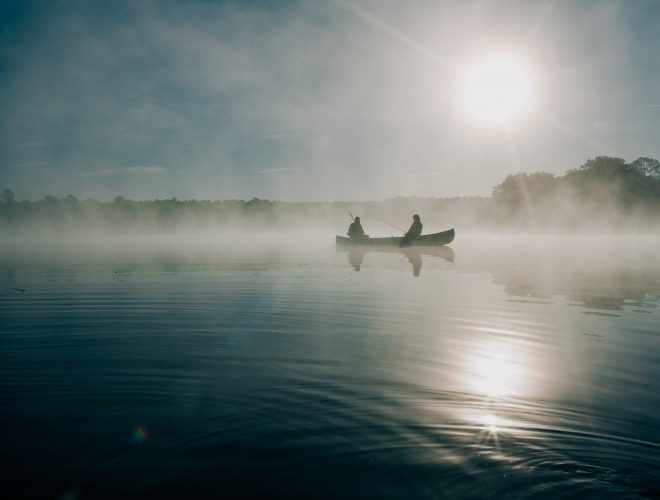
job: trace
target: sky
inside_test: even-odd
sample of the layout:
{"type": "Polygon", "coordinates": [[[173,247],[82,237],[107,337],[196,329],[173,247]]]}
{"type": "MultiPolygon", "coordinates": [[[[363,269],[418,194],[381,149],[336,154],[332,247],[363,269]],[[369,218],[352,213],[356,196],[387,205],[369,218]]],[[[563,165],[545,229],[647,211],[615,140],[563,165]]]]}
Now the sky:
{"type": "Polygon", "coordinates": [[[178,198],[182,199],[373,200],[402,196],[488,196],[506,175],[520,171],[562,174],[596,156],[616,156],[632,161],[641,156],[660,157],[660,3],[653,1],[423,1],[419,0],[321,1],[135,1],[127,2],[5,0],[0,6],[0,189],[11,188],[19,199],[40,199],[46,194],[110,200],[119,194],[132,199],[178,198]],[[482,59],[509,56],[522,64],[532,92],[526,111],[503,124],[486,125],[469,116],[462,107],[466,73],[482,59]]]}

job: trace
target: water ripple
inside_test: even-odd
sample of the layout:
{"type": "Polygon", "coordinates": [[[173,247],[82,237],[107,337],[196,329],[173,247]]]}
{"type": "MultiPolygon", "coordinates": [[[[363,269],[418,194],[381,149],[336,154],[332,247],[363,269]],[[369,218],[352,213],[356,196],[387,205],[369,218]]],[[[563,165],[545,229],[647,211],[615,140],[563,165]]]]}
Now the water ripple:
{"type": "Polygon", "coordinates": [[[0,401],[6,438],[7,471],[26,496],[54,496],[74,490],[85,496],[156,496],[215,497],[226,491],[240,496],[426,498],[576,498],[651,498],[659,496],[660,428],[656,415],[660,400],[653,382],[659,378],[658,310],[653,294],[639,295],[649,287],[627,286],[631,298],[614,297],[617,317],[600,315],[608,301],[577,304],[569,293],[517,299],[492,274],[425,265],[419,279],[409,276],[408,262],[395,255],[369,256],[360,273],[345,273],[345,255],[315,256],[302,268],[294,257],[268,255],[261,261],[256,257],[223,259],[105,262],[59,267],[50,261],[49,272],[20,265],[0,282],[0,401]],[[381,270],[369,266],[381,261],[389,263],[381,270]],[[30,481],[37,472],[42,482],[30,481]],[[643,305],[646,315],[634,312],[643,305]]]}

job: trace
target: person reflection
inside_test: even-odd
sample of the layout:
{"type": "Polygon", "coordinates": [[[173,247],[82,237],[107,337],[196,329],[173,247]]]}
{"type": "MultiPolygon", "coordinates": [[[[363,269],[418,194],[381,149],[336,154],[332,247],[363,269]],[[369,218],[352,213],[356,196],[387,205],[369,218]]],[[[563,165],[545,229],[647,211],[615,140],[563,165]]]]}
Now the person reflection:
{"type": "Polygon", "coordinates": [[[359,248],[351,248],[348,254],[348,259],[350,264],[356,272],[360,272],[360,267],[363,261],[365,255],[365,251],[359,248]]]}
{"type": "Polygon", "coordinates": [[[407,250],[404,252],[412,266],[413,270],[413,277],[419,277],[422,265],[422,261],[421,252],[414,250],[407,250]]]}

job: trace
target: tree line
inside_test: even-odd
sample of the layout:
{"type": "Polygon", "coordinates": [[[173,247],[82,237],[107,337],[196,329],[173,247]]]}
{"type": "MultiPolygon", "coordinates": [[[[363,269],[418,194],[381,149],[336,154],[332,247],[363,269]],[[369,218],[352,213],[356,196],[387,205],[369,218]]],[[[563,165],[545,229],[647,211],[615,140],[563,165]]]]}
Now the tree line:
{"type": "Polygon", "coordinates": [[[601,156],[589,160],[580,167],[558,176],[545,172],[520,172],[507,176],[502,183],[494,187],[491,197],[458,197],[454,198],[404,197],[378,201],[348,202],[291,202],[260,199],[215,201],[167,199],[135,202],[118,195],[112,202],[102,202],[91,199],[81,200],[70,194],[62,198],[49,195],[38,201],[18,200],[9,188],[0,194],[0,229],[45,228],[151,229],[155,230],[182,229],[190,230],[230,226],[259,229],[287,229],[325,223],[340,226],[347,223],[349,212],[362,216],[363,222],[389,220],[407,226],[412,213],[420,213],[426,227],[458,227],[474,229],[573,229],[594,228],[623,229],[647,229],[660,226],[660,164],[656,159],[643,157],[629,163],[619,158],[601,156]]]}
{"type": "Polygon", "coordinates": [[[504,181],[493,189],[492,199],[495,218],[516,226],[533,227],[581,228],[587,226],[642,229],[646,225],[657,226],[660,219],[660,164],[656,159],[642,157],[628,164],[621,158],[601,156],[589,160],[579,168],[569,170],[561,177],[546,172],[520,173],[507,176],[504,181]]]}

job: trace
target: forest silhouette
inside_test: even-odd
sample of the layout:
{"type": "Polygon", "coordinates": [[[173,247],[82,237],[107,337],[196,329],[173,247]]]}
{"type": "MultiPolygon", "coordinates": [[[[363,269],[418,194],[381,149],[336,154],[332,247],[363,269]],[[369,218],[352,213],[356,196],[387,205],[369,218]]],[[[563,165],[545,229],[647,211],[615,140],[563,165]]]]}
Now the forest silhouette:
{"type": "Polygon", "coordinates": [[[460,227],[468,229],[563,230],[599,229],[622,230],[650,230],[660,226],[660,164],[656,159],[642,157],[628,164],[621,158],[599,156],[559,176],[546,172],[521,172],[509,175],[493,189],[492,197],[460,197],[450,198],[402,197],[378,201],[338,201],[292,202],[261,199],[212,201],[167,199],[135,202],[118,195],[112,202],[102,202],[91,199],[80,200],[71,194],[61,198],[49,194],[37,201],[17,200],[12,190],[6,188],[0,195],[0,229],[6,231],[39,228],[64,229],[190,230],[229,226],[254,230],[300,228],[323,223],[338,225],[346,224],[347,212],[360,213],[368,225],[370,213],[386,219],[407,221],[412,213],[421,213],[429,227],[460,227]]]}

